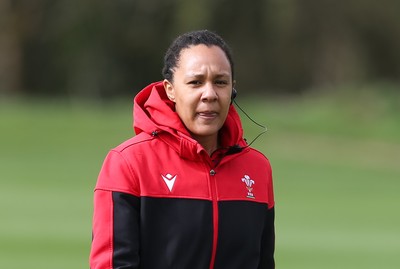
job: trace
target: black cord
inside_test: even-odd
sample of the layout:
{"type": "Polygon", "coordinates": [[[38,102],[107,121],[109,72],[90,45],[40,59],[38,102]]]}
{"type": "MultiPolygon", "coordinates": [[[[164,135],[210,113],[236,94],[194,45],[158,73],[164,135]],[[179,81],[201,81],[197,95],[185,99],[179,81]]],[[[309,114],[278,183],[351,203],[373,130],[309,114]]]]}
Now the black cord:
{"type": "Polygon", "coordinates": [[[236,101],[237,100],[233,100],[234,103],[245,116],[249,119],[255,124],[260,127],[264,129],[264,130],[260,133],[246,146],[241,149],[243,149],[247,147],[249,147],[262,135],[268,131],[267,127],[258,123],[254,120],[240,107],[236,101]]]}

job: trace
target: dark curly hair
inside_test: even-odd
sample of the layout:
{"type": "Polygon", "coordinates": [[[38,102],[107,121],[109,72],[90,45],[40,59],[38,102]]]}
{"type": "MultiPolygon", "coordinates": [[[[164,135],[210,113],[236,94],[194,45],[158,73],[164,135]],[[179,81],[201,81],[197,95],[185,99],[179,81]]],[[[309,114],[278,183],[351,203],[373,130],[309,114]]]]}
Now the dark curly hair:
{"type": "Polygon", "coordinates": [[[175,39],[170,46],[166,52],[164,58],[164,66],[162,70],[162,74],[164,78],[172,82],[174,74],[174,70],[177,66],[179,61],[181,51],[192,46],[199,45],[203,44],[209,47],[212,46],[216,46],[223,50],[231,66],[232,80],[234,76],[234,65],[231,50],[227,44],[220,36],[213,32],[208,30],[199,30],[182,34],[175,39]]]}

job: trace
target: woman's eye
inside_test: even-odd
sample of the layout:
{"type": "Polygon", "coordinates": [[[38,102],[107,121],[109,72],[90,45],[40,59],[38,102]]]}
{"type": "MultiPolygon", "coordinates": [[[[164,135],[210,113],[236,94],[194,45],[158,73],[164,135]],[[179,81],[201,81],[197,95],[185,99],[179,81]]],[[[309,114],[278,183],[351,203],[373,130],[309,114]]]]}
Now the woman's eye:
{"type": "Polygon", "coordinates": [[[193,80],[195,81],[191,81],[187,84],[196,85],[201,85],[201,82],[197,80],[193,80]]]}
{"type": "Polygon", "coordinates": [[[226,85],[229,83],[227,81],[223,80],[217,80],[215,83],[218,85],[226,85]]]}

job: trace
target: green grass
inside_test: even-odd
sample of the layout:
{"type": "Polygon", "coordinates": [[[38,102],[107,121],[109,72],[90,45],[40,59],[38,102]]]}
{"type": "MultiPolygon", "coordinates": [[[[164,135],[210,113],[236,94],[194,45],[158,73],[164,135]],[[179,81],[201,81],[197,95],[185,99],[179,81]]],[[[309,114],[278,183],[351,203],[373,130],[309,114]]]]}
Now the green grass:
{"type": "MultiPolygon", "coordinates": [[[[400,112],[395,99],[382,93],[375,95],[368,91],[365,95],[357,97],[360,102],[351,102],[352,94],[309,96],[288,100],[263,98],[238,100],[240,105],[258,121],[268,125],[269,131],[253,144],[268,156],[273,166],[276,201],[276,257],[278,268],[288,269],[373,268],[399,268],[400,232],[399,196],[400,184],[400,112]]],[[[0,268],[87,268],[91,237],[92,191],[103,160],[109,149],[132,135],[131,102],[127,100],[106,105],[96,104],[41,101],[27,100],[0,104],[0,268]]],[[[243,117],[245,133],[249,140],[255,137],[259,129],[243,117]]]]}

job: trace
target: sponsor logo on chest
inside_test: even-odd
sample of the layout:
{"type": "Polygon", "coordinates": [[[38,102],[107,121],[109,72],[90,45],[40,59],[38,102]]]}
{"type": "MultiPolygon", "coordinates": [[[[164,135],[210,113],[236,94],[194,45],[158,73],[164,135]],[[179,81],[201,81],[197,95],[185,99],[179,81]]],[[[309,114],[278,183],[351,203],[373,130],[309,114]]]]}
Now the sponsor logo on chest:
{"type": "Polygon", "coordinates": [[[171,192],[175,183],[175,182],[177,175],[172,176],[172,175],[168,173],[168,174],[164,175],[166,176],[162,175],[161,176],[162,178],[166,184],[170,192],[171,192]]]}

